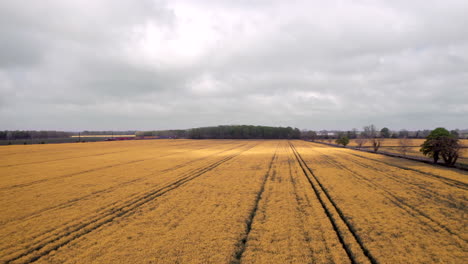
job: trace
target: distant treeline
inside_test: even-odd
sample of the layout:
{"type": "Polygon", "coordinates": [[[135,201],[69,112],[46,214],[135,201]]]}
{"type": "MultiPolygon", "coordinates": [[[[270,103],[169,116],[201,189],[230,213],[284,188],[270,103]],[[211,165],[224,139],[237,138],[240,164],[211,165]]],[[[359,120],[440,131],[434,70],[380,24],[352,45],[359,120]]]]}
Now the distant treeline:
{"type": "Polygon", "coordinates": [[[204,127],[181,130],[144,131],[135,133],[138,136],[158,136],[172,138],[208,139],[298,139],[301,137],[301,133],[299,129],[290,127],[274,127],[264,126],[242,125],[226,125],[224,126],[204,127]]]}
{"type": "Polygon", "coordinates": [[[74,135],[133,135],[137,132],[135,130],[125,131],[89,131],[75,132],[53,131],[51,130],[47,131],[25,130],[7,130],[3,131],[0,131],[0,140],[13,140],[36,139],[49,139],[62,138],[66,138],[70,137],[74,135]]]}
{"type": "MultiPolygon", "coordinates": [[[[347,131],[331,130],[309,131],[302,131],[302,138],[309,140],[318,139],[336,139],[345,136],[350,139],[355,139],[361,137],[369,137],[369,131],[366,131],[369,126],[365,126],[361,132],[355,129],[347,131]]],[[[422,139],[426,138],[431,132],[431,130],[425,130],[409,131],[407,130],[393,131],[385,127],[380,130],[376,131],[376,136],[383,138],[409,138],[422,139]]],[[[468,138],[468,130],[462,130],[456,129],[449,132],[459,138],[468,138]]]]}
{"type": "MultiPolygon", "coordinates": [[[[86,131],[79,132],[79,134],[84,135],[134,135],[136,132],[136,130],[120,131],[90,131],[84,130],[86,131]]],[[[78,135],[78,131],[77,133],[73,133],[73,135],[78,135]]]]}
{"type": "Polygon", "coordinates": [[[138,131],[134,134],[138,137],[147,136],[157,136],[165,138],[187,138],[187,130],[160,130],[158,131],[138,131]]]}
{"type": "Polygon", "coordinates": [[[205,127],[189,129],[188,131],[188,138],[195,139],[299,139],[301,135],[300,129],[289,127],[272,127],[264,126],[242,125],[233,125],[231,126],[227,126],[205,127]]]}
{"type": "Polygon", "coordinates": [[[18,130],[10,131],[6,130],[8,131],[0,131],[0,140],[13,140],[34,139],[42,139],[61,138],[65,138],[70,137],[73,133],[69,132],[57,131],[30,131],[18,130]]]}

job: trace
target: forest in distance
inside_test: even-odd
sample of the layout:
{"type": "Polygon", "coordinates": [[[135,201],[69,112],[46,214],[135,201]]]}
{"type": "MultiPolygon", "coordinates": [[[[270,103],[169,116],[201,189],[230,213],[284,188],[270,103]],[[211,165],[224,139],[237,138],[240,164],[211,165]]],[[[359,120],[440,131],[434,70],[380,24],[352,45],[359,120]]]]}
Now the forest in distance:
{"type": "Polygon", "coordinates": [[[425,130],[411,131],[405,130],[393,131],[386,127],[379,129],[374,124],[363,127],[362,132],[355,129],[344,131],[329,131],[323,130],[319,131],[305,130],[301,131],[297,128],[245,125],[226,125],[186,129],[143,131],[94,131],[72,132],[50,131],[0,131],[0,145],[64,143],[144,139],[301,139],[309,141],[320,141],[327,144],[345,147],[350,143],[350,147],[368,151],[379,152],[389,155],[399,155],[405,158],[411,158],[423,161],[433,160],[433,163],[438,163],[439,157],[443,158],[445,164],[451,166],[457,165],[467,169],[467,162],[466,153],[467,145],[464,138],[468,138],[467,130],[448,130],[444,128],[437,128],[433,130],[425,130]],[[390,145],[381,143],[386,139],[393,141],[390,145]],[[366,146],[366,142],[370,142],[370,146],[366,146]]]}
{"type": "MultiPolygon", "coordinates": [[[[307,139],[311,140],[318,139],[336,139],[345,136],[351,139],[357,138],[364,133],[369,133],[365,131],[372,126],[366,126],[361,130],[354,129],[350,130],[301,130],[297,128],[287,127],[278,127],[254,125],[220,125],[218,126],[212,126],[184,129],[152,130],[92,131],[88,130],[78,131],[34,130],[0,130],[0,141],[6,141],[40,139],[50,139],[67,138],[83,136],[90,137],[95,136],[104,137],[102,136],[115,137],[126,135],[134,135],[138,137],[151,136],[155,136],[167,138],[207,139],[307,139]]],[[[377,131],[378,135],[383,138],[425,138],[430,134],[431,130],[427,129],[419,130],[391,130],[385,127],[377,131]]],[[[460,139],[468,138],[468,129],[456,129],[449,131],[460,139]]]]}
{"type": "Polygon", "coordinates": [[[149,131],[136,132],[136,136],[156,136],[176,138],[201,139],[297,139],[301,138],[301,132],[298,128],[286,127],[256,126],[252,125],[221,125],[223,126],[218,126],[194,128],[182,130],[171,130],[149,131]]]}

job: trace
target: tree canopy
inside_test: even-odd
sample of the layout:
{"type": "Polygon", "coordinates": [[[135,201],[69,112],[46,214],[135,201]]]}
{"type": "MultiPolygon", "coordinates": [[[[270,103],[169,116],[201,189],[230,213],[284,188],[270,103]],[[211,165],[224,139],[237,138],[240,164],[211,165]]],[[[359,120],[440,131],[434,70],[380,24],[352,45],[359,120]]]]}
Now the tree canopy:
{"type": "Polygon", "coordinates": [[[242,125],[230,125],[228,126],[204,127],[199,128],[195,128],[187,130],[187,137],[194,139],[298,139],[301,137],[301,133],[298,128],[286,127],[272,127],[264,126],[242,125]]]}
{"type": "Polygon", "coordinates": [[[336,140],[336,143],[344,146],[345,147],[349,144],[349,140],[348,136],[344,135],[345,136],[342,136],[336,140]]]}
{"type": "Polygon", "coordinates": [[[425,155],[433,158],[434,163],[438,163],[437,162],[441,156],[447,165],[454,165],[457,160],[459,156],[460,145],[457,137],[446,129],[441,127],[439,127],[430,132],[425,141],[421,146],[420,151],[425,155]]]}
{"type": "Polygon", "coordinates": [[[225,125],[219,126],[193,128],[184,130],[173,130],[151,131],[143,131],[137,132],[137,135],[148,136],[157,136],[177,138],[204,139],[299,139],[301,136],[301,132],[298,128],[286,127],[252,126],[254,125],[225,125]]]}
{"type": "Polygon", "coordinates": [[[390,130],[386,127],[385,127],[381,129],[380,134],[383,138],[390,138],[391,132],[390,134],[390,130]]]}

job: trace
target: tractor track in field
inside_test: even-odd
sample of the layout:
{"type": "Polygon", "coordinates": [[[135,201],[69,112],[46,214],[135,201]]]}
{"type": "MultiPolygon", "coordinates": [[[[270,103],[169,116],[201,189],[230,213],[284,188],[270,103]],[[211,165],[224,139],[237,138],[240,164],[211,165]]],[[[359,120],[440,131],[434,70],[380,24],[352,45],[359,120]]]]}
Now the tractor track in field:
{"type": "MultiPolygon", "coordinates": [[[[51,207],[45,208],[27,215],[20,218],[13,219],[9,221],[2,224],[3,225],[16,221],[24,220],[33,218],[39,216],[44,213],[53,210],[66,208],[82,200],[93,197],[99,194],[108,193],[116,189],[121,188],[134,183],[139,182],[145,179],[149,176],[154,175],[158,173],[166,173],[161,171],[157,171],[130,181],[127,181],[105,189],[94,192],[84,196],[73,199],[68,201],[51,207]]],[[[208,159],[213,156],[217,155],[239,148],[246,146],[247,144],[238,145],[231,148],[220,151],[201,158],[184,163],[186,165],[193,163],[194,161],[198,161],[208,159]]],[[[57,227],[49,229],[33,235],[27,238],[29,240],[34,239],[52,231],[57,230],[57,227]]],[[[96,213],[107,210],[110,206],[114,206],[121,201],[114,201],[93,211],[96,213]]],[[[68,224],[76,222],[83,219],[83,217],[78,217],[69,220],[61,225],[67,226],[68,224]]],[[[6,247],[0,248],[0,251],[5,250],[16,245],[11,245],[6,247]]],[[[126,198],[129,199],[138,195],[138,193],[134,193],[126,198]]],[[[177,165],[178,168],[182,168],[183,166],[177,165]]],[[[85,220],[89,217],[84,217],[85,220]]],[[[178,177],[180,178],[184,176],[178,177]]]]}
{"type": "MultiPolygon", "coordinates": [[[[181,152],[174,152],[176,153],[171,153],[164,155],[151,158],[147,159],[141,159],[120,163],[113,164],[99,167],[91,169],[81,171],[57,176],[39,180],[34,181],[25,183],[12,185],[10,186],[0,187],[0,191],[6,191],[14,189],[26,187],[41,183],[50,181],[55,180],[67,178],[79,175],[98,171],[107,169],[126,165],[141,162],[162,158],[178,154],[181,152]]],[[[195,148],[192,150],[197,150],[209,148],[211,147],[202,147],[200,148],[195,148]]],[[[87,157],[100,156],[98,155],[91,155],[87,157]]],[[[129,152],[127,151],[121,151],[124,152],[129,152]]]]}
{"type": "MultiPolygon", "coordinates": [[[[380,160],[364,156],[354,153],[348,152],[348,154],[358,157],[378,162],[390,166],[399,168],[404,170],[413,171],[418,173],[426,177],[433,178],[453,187],[459,188],[464,190],[468,190],[468,183],[466,183],[453,179],[420,170],[399,165],[394,164],[380,160]]],[[[446,169],[451,169],[456,170],[459,172],[464,173],[464,171],[456,168],[451,168],[444,166],[438,166],[439,169],[443,168],[446,169]]],[[[337,147],[334,145],[330,145],[326,143],[315,142],[314,144],[324,144],[330,147],[337,147]]],[[[406,161],[411,161],[410,159],[399,158],[406,161]]],[[[378,154],[380,153],[366,152],[373,154],[378,154]]],[[[390,157],[396,159],[400,157],[390,157]]],[[[424,163],[427,164],[429,163],[424,163]]]]}
{"type": "Polygon", "coordinates": [[[418,173],[426,177],[429,177],[440,181],[450,186],[458,188],[465,190],[468,190],[468,184],[457,180],[445,177],[431,173],[422,171],[420,170],[407,167],[394,164],[379,160],[353,153],[348,154],[353,155],[362,158],[374,161],[390,166],[399,168],[404,170],[413,171],[418,173]]]}
{"type": "MultiPolygon", "coordinates": [[[[422,211],[414,206],[404,201],[402,198],[398,197],[384,187],[367,178],[361,174],[350,169],[346,166],[337,161],[328,155],[324,154],[317,150],[322,156],[327,157],[326,162],[335,167],[341,170],[347,171],[353,175],[354,177],[373,189],[382,191],[384,196],[392,203],[406,212],[417,219],[423,224],[427,226],[433,230],[437,232],[441,229],[458,238],[466,243],[466,239],[465,239],[445,225],[434,219],[427,214],[422,211]],[[427,220],[425,221],[419,217],[422,217],[427,220]],[[432,222],[432,225],[427,224],[432,222]],[[433,226],[434,224],[437,228],[433,226]]],[[[456,242],[461,246],[460,241],[454,240],[456,242]]]]}
{"type": "MultiPolygon", "coordinates": [[[[305,217],[300,219],[304,240],[308,242],[309,252],[312,257],[316,254],[310,244],[315,238],[305,229],[308,224],[304,218],[310,218],[311,216],[304,208],[306,207],[313,208],[312,203],[306,193],[304,193],[304,198],[301,198],[299,194],[298,185],[295,178],[293,176],[292,166],[291,165],[292,163],[296,166],[297,161],[294,155],[291,151],[291,147],[287,147],[288,149],[288,159],[289,177],[293,190],[294,194],[294,198],[296,202],[297,206],[297,210],[305,217]]],[[[323,231],[320,234],[320,238],[326,251],[327,256],[327,260],[332,264],[333,260],[330,256],[332,255],[330,248],[324,235],[323,231]]],[[[321,221],[316,221],[321,230],[324,230],[321,221]]],[[[301,173],[297,173],[298,176],[301,173]]]]}
{"type": "MultiPolygon", "coordinates": [[[[68,149],[69,150],[59,150],[61,151],[53,150],[46,150],[48,151],[40,150],[30,151],[26,152],[29,154],[34,153],[43,153],[45,156],[50,155],[59,155],[64,153],[70,153],[76,150],[72,150],[68,149]]],[[[23,155],[25,154],[24,151],[17,151],[19,152],[15,152],[7,153],[10,155],[23,155]]],[[[170,145],[171,147],[178,146],[186,144],[184,143],[176,142],[174,141],[172,145],[170,145]]],[[[42,146],[54,145],[67,144],[72,144],[76,142],[71,142],[69,143],[59,143],[55,144],[55,143],[43,145],[42,146]]],[[[99,142],[88,142],[91,143],[107,143],[109,142],[101,141],[99,142]]],[[[38,144],[30,144],[32,145],[27,145],[29,146],[40,145],[38,144]]],[[[12,164],[10,165],[14,165],[16,164],[12,164]]],[[[15,146],[20,146],[18,145],[17,145],[15,146]]],[[[51,160],[49,161],[54,161],[52,160],[51,160]]]]}
{"type": "Polygon", "coordinates": [[[365,261],[373,264],[377,264],[378,262],[375,258],[365,246],[362,240],[355,230],[351,223],[347,219],[341,210],[331,197],[326,188],[322,184],[311,169],[304,160],[293,144],[289,142],[290,147],[295,156],[295,157],[312,188],[327,216],[339,240],[352,264],[359,263],[363,263],[357,259],[359,258],[365,260],[365,261]]]}
{"type": "MultiPolygon", "coordinates": [[[[386,175],[390,179],[391,179],[400,184],[409,185],[413,186],[419,189],[419,193],[424,197],[432,197],[436,196],[439,201],[447,204],[452,207],[457,207],[457,205],[450,199],[446,197],[435,191],[429,189],[425,187],[421,184],[416,183],[409,180],[404,177],[399,177],[398,174],[390,173],[379,167],[370,165],[356,159],[352,162],[364,168],[373,170],[377,171],[382,174],[386,175]]],[[[363,158],[365,160],[369,160],[364,158],[363,158]]],[[[388,167],[393,167],[392,165],[388,167]]],[[[344,153],[347,154],[349,153],[344,153]]]]}
{"type": "Polygon", "coordinates": [[[248,217],[246,221],[246,228],[245,233],[238,243],[238,247],[235,253],[233,258],[230,263],[233,264],[238,264],[242,262],[242,258],[246,248],[253,222],[255,218],[258,209],[259,203],[262,198],[263,193],[265,189],[266,182],[270,176],[274,161],[277,159],[277,151],[279,144],[278,144],[270,162],[268,169],[263,178],[261,186],[255,198],[254,206],[250,212],[248,217]]]}
{"type": "Polygon", "coordinates": [[[140,160],[135,160],[121,163],[113,164],[105,166],[95,168],[68,174],[56,176],[56,177],[47,178],[30,182],[19,184],[12,185],[10,186],[0,187],[0,191],[7,191],[30,186],[41,183],[59,179],[67,178],[75,176],[92,172],[94,172],[107,169],[126,165],[144,161],[149,159],[138,159],[140,160]]]}
{"type": "MultiPolygon", "coordinates": [[[[177,169],[182,168],[194,162],[207,159],[213,156],[218,155],[231,150],[245,146],[247,144],[242,144],[244,145],[237,146],[211,154],[210,155],[187,162],[181,165],[178,165],[173,168],[165,169],[167,170],[153,172],[146,175],[129,181],[123,182],[113,186],[97,191],[91,193],[84,196],[78,197],[67,201],[63,203],[42,209],[23,216],[18,218],[12,219],[8,221],[3,222],[2,225],[4,225],[15,221],[24,220],[28,219],[40,214],[56,209],[60,209],[68,207],[75,203],[85,199],[99,194],[108,193],[116,189],[124,187],[130,184],[136,183],[141,181],[145,179],[149,176],[154,175],[158,173],[165,173],[177,169]]],[[[104,210],[108,206],[112,205],[117,202],[109,204],[103,207],[96,210],[104,210]]]]}
{"type": "Polygon", "coordinates": [[[83,222],[67,227],[61,232],[56,232],[53,236],[39,241],[35,241],[25,249],[14,252],[10,252],[1,260],[5,263],[29,263],[34,262],[42,257],[47,255],[52,251],[64,246],[77,239],[115,220],[116,218],[129,216],[135,213],[140,207],[169,192],[193,180],[242,154],[244,152],[249,150],[258,144],[255,144],[210,164],[207,166],[188,173],[174,181],[163,186],[147,191],[110,208],[101,214],[89,217],[83,222]]]}
{"type": "MultiPolygon", "coordinates": [[[[234,146],[234,147],[224,150],[211,154],[207,156],[191,160],[182,164],[177,165],[173,167],[165,169],[160,171],[160,173],[164,173],[176,170],[180,168],[182,168],[186,166],[201,160],[204,160],[210,157],[221,154],[228,151],[238,148],[240,148],[248,144],[244,144],[242,145],[234,146]]],[[[196,150],[204,149],[206,148],[200,148],[196,150]]],[[[179,154],[181,153],[177,153],[175,154],[179,154]]],[[[208,146],[207,148],[209,148],[208,146]]]]}
{"type": "MultiPolygon", "coordinates": [[[[0,168],[7,167],[14,167],[18,166],[27,165],[37,164],[53,162],[66,160],[82,158],[92,157],[108,155],[117,153],[128,152],[128,150],[123,150],[121,151],[116,151],[100,153],[91,155],[77,156],[51,160],[37,161],[32,162],[20,163],[4,165],[0,165],[0,168]]],[[[186,144],[184,143],[180,143],[182,144],[177,144],[169,145],[172,147],[180,146],[184,146],[186,144]]]]}
{"type": "Polygon", "coordinates": [[[0,168],[7,167],[13,167],[26,165],[39,164],[52,162],[59,161],[68,160],[73,159],[90,157],[101,156],[118,153],[125,152],[127,151],[115,151],[113,152],[108,152],[90,155],[78,156],[65,158],[50,160],[38,161],[34,162],[22,163],[13,164],[5,165],[0,166],[0,168]]]}

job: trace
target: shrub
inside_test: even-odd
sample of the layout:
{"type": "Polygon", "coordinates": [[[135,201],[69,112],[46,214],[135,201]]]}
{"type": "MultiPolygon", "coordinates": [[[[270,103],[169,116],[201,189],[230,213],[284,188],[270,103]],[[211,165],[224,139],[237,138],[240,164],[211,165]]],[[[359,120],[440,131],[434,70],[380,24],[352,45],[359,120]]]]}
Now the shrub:
{"type": "Polygon", "coordinates": [[[344,146],[345,148],[349,143],[349,138],[346,136],[342,136],[336,140],[336,143],[344,146]]]}

